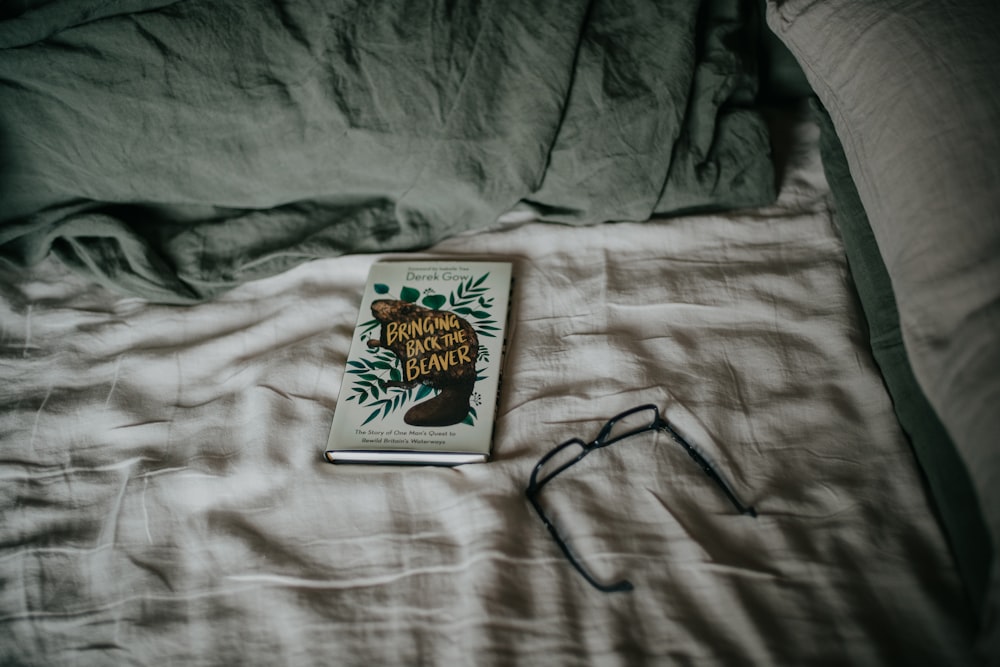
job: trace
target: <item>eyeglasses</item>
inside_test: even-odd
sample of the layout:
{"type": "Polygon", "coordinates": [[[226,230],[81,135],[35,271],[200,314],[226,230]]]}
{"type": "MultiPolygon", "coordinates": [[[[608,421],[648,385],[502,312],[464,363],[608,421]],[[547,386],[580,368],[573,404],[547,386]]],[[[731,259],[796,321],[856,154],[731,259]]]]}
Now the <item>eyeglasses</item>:
{"type": "Polygon", "coordinates": [[[755,507],[742,504],[714,467],[689,443],[677,432],[669,421],[661,417],[659,410],[656,405],[646,404],[627,410],[607,421],[594,440],[588,443],[578,438],[567,440],[550,451],[541,458],[532,471],[526,491],[526,496],[563,553],[575,569],[595,588],[604,592],[630,591],[634,588],[631,582],[624,579],[612,584],[603,584],[594,577],[575,556],[539,502],[538,497],[542,489],[561,473],[580,461],[593,451],[604,448],[634,436],[653,431],[665,432],[677,443],[681,445],[688,454],[719,487],[739,513],[753,517],[758,516],[755,507]],[[578,450],[574,457],[572,447],[578,450]],[[549,465],[553,466],[550,471],[545,467],[549,465]]]}

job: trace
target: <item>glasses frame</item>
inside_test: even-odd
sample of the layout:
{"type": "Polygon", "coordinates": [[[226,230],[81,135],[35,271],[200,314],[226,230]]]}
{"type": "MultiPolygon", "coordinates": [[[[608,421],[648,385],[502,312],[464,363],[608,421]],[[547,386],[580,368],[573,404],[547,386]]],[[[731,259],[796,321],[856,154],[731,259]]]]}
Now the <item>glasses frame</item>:
{"type": "Polygon", "coordinates": [[[658,407],[653,404],[644,404],[625,411],[608,420],[593,441],[586,442],[579,438],[572,438],[558,445],[543,456],[533,468],[525,494],[560,549],[575,569],[596,589],[603,592],[620,592],[633,590],[634,586],[627,578],[610,584],[604,584],[594,577],[574,554],[538,500],[538,495],[545,486],[560,474],[582,460],[593,451],[604,448],[631,437],[652,431],[666,432],[674,442],[679,444],[698,465],[722,490],[733,506],[740,514],[756,517],[758,513],[753,506],[742,503],[712,464],[699,453],[673,426],[668,420],[662,417],[658,407]],[[609,438],[617,422],[644,411],[651,411],[652,417],[649,423],[609,438]],[[580,453],[539,478],[539,474],[549,461],[570,446],[579,446],[580,453]]]}

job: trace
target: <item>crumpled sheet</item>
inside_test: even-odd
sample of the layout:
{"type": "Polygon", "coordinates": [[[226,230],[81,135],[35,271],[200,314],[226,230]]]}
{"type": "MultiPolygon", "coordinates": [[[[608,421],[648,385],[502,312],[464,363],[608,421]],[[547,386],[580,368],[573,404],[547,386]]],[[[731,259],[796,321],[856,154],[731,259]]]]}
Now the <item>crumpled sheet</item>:
{"type": "Polygon", "coordinates": [[[577,223],[646,219],[654,214],[757,205],[773,201],[774,184],[765,125],[754,107],[760,18],[756,6],[736,0],[654,1],[440,3],[272,0],[221,3],[214,0],[58,0],[21,2],[0,8],[0,257],[31,265],[51,251],[69,265],[136,295],[162,302],[193,302],[319,256],[418,249],[462,231],[484,229],[513,208],[534,210],[541,219],[577,223]]]}
{"type": "Polygon", "coordinates": [[[456,468],[332,467],[322,457],[366,272],[378,254],[312,261],[193,307],[158,305],[107,291],[48,259],[27,272],[3,271],[0,323],[0,664],[358,664],[769,664],[970,664],[974,619],[870,352],[839,240],[832,228],[812,125],[800,123],[777,205],[738,213],[580,227],[524,223],[451,239],[433,247],[432,256],[511,258],[517,279],[493,462],[456,468]],[[569,437],[593,438],[607,417],[651,401],[719,468],[737,493],[760,511],[757,519],[738,515],[685,453],[665,436],[650,436],[596,452],[543,493],[572,548],[600,578],[630,577],[634,592],[603,595],[588,586],[563,557],[522,494],[532,467],[546,451],[569,437]]]}

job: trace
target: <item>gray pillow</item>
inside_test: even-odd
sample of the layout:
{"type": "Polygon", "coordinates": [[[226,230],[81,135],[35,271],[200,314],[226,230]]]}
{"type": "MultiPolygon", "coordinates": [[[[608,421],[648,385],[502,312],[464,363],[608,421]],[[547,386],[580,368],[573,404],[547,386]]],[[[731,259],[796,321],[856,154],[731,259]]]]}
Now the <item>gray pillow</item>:
{"type": "Polygon", "coordinates": [[[882,374],[900,424],[908,437],[922,471],[972,606],[977,611],[982,610],[993,552],[979,503],[967,469],[947,432],[916,381],[903,344],[892,286],[848,167],[847,161],[828,114],[813,100],[815,117],[821,129],[820,145],[824,170],[836,208],[833,218],[842,238],[853,281],[867,321],[872,353],[882,374]]]}
{"type": "MultiPolygon", "coordinates": [[[[953,439],[970,472],[995,546],[1000,536],[1000,292],[1000,87],[999,3],[994,0],[885,0],[876,3],[853,0],[769,0],[767,22],[794,54],[833,121],[894,288],[904,341],[917,379],[953,439]]],[[[1000,660],[1000,591],[997,560],[994,556],[982,645],[993,660],[1000,660]]]]}

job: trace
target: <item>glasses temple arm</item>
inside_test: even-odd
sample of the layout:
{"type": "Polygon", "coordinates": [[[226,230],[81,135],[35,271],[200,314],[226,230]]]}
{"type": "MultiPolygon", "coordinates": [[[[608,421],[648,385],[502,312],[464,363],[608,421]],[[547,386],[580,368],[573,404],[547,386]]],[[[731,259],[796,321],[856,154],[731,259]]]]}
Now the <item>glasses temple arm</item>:
{"type": "Polygon", "coordinates": [[[753,506],[742,503],[712,465],[671,426],[669,422],[664,421],[664,428],[673,439],[684,448],[687,453],[712,480],[720,487],[737,511],[741,514],[757,518],[757,511],[753,506]]]}
{"type": "Polygon", "coordinates": [[[526,495],[545,526],[560,549],[570,563],[585,579],[589,584],[599,591],[608,593],[613,592],[626,592],[634,589],[633,583],[625,579],[619,581],[612,584],[604,584],[600,582],[589,573],[578,560],[561,536],[550,519],[546,515],[530,491],[526,495]]]}

